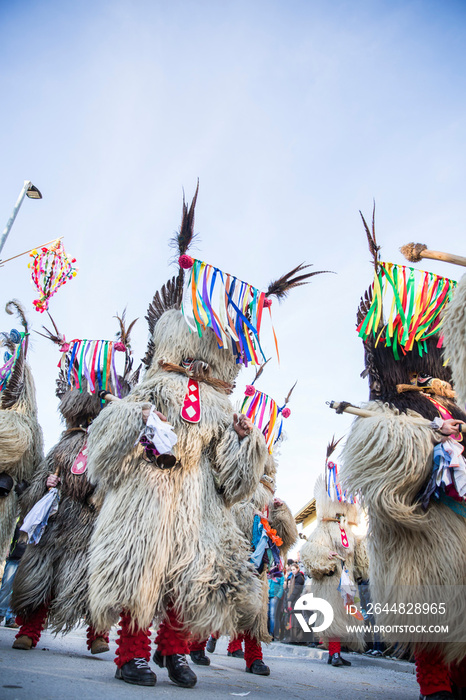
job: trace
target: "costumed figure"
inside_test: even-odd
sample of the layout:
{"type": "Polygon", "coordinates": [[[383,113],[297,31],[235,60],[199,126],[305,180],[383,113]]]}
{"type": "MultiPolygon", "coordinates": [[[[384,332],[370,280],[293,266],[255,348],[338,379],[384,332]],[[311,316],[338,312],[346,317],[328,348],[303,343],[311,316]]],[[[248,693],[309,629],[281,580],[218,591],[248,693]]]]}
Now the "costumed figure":
{"type": "Polygon", "coordinates": [[[26,360],[29,341],[29,331],[23,308],[14,300],[5,305],[7,313],[12,314],[16,311],[20,318],[23,330],[19,331],[14,329],[9,333],[0,333],[0,340],[6,348],[4,364],[0,369],[0,560],[5,559],[14,531],[19,512],[19,497],[31,480],[43,457],[43,445],[42,432],[38,422],[35,387],[31,370],[26,360]]]}
{"type": "Polygon", "coordinates": [[[461,436],[448,437],[466,416],[456,403],[451,381],[451,369],[442,356],[442,333],[448,336],[450,343],[446,353],[459,379],[464,381],[465,323],[465,283],[456,294],[453,281],[425,272],[418,286],[413,268],[381,262],[372,224],[372,233],[363,219],[375,266],[374,283],[361,301],[358,314],[358,331],[364,342],[366,368],[363,375],[369,377],[370,401],[365,408],[371,411],[370,417],[359,418],[354,422],[344,449],[342,477],[353,492],[361,492],[369,517],[368,542],[372,599],[382,605],[376,617],[378,625],[393,626],[408,622],[412,626],[449,625],[448,635],[388,635],[388,639],[414,652],[421,697],[436,700],[463,696],[460,689],[466,686],[466,644],[464,635],[466,567],[466,475],[461,436]],[[414,607],[408,619],[400,613],[410,605],[414,607]],[[386,295],[382,306],[382,295],[392,288],[392,303],[386,295]],[[439,614],[439,604],[445,605],[444,614],[439,614]]]}
{"type": "MultiPolygon", "coordinates": [[[[88,582],[87,555],[90,538],[95,524],[99,501],[95,488],[88,480],[87,461],[88,429],[92,422],[101,411],[103,403],[97,394],[101,389],[123,397],[136,382],[138,371],[133,374],[129,335],[134,322],[125,330],[124,315],[119,320],[120,330],[116,341],[74,340],[68,343],[54,325],[55,333],[47,332],[50,339],[59,345],[62,352],[56,395],[60,399],[59,410],[66,426],[58,443],[53,447],[36,472],[31,485],[21,499],[22,512],[27,513],[21,529],[27,533],[29,543],[19,566],[13,589],[12,607],[16,613],[20,628],[13,644],[14,649],[29,650],[37,645],[45,624],[55,632],[67,633],[83,619],[90,621],[87,599],[88,582]],[[116,368],[117,357],[120,353],[124,353],[125,361],[122,376],[118,376],[116,368]]],[[[94,654],[109,651],[107,627],[96,629],[90,623],[87,629],[87,647],[94,654]]]]}
{"type": "MultiPolygon", "coordinates": [[[[250,561],[254,566],[261,583],[260,600],[260,612],[251,628],[242,635],[238,633],[231,637],[227,653],[232,656],[241,656],[241,643],[244,638],[246,671],[258,675],[270,675],[270,669],[263,661],[261,642],[269,643],[271,639],[268,629],[269,588],[267,575],[269,571],[279,571],[283,569],[282,560],[298,538],[298,532],[292,513],[286,504],[274,497],[277,466],[273,453],[274,448],[282,436],[283,418],[289,416],[290,410],[287,406],[292,389],[281,407],[269,396],[255,389],[253,385],[263,371],[261,366],[252,384],[247,386],[241,412],[250,418],[263,435],[269,452],[262,477],[251,498],[232,507],[232,512],[239,528],[251,545],[250,561]]],[[[211,636],[209,648],[215,650],[215,636],[211,636]]],[[[204,652],[196,650],[198,656],[204,652]]]]}
{"type": "Polygon", "coordinates": [[[323,599],[331,605],[334,616],[331,625],[320,634],[329,650],[328,663],[335,667],[350,666],[351,662],[341,657],[341,640],[343,637],[346,646],[356,650],[362,650],[364,646],[364,620],[359,607],[359,598],[357,580],[362,574],[359,568],[366,558],[364,545],[353,532],[352,527],[358,526],[358,508],[352,497],[344,492],[339,481],[337,464],[328,460],[338,443],[332,440],[327,449],[326,470],[325,477],[318,477],[315,487],[317,526],[301,549],[301,559],[307,573],[311,578],[311,593],[314,597],[323,599]],[[349,637],[348,626],[354,629],[349,637]]]}
{"type": "Polygon", "coordinates": [[[256,617],[261,588],[248,561],[248,545],[235,524],[230,507],[247,498],[255,489],[263,473],[268,450],[260,433],[244,415],[235,415],[228,395],[242,364],[260,364],[259,331],[262,311],[269,296],[302,283],[309,275],[285,276],[265,293],[207,264],[185,255],[193,234],[196,194],[189,208],[184,204],[181,228],[177,238],[181,272],[157,292],[149,308],[148,319],[151,336],[145,361],[147,369],[140,385],[125,399],[110,406],[94,423],[89,436],[89,476],[105,494],[90,547],[90,606],[95,627],[109,627],[122,612],[116,664],[116,677],[133,684],[154,685],[157,679],[147,663],[150,658],[149,628],[155,616],[163,619],[156,636],[155,664],[166,667],[171,680],[182,687],[193,687],[197,678],[186,662],[190,638],[206,639],[213,628],[223,633],[250,629],[256,617]],[[154,424],[146,434],[146,420],[154,424]]]}

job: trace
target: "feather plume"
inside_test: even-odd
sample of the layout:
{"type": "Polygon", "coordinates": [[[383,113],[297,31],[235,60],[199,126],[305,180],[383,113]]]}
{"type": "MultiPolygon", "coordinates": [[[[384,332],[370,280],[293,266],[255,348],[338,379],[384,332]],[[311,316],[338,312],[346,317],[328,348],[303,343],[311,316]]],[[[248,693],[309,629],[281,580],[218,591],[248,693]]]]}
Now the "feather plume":
{"type": "Polygon", "coordinates": [[[285,405],[288,404],[289,401],[292,393],[297,383],[297,379],[296,381],[288,393],[284,401],[285,405]]]}
{"type": "Polygon", "coordinates": [[[371,254],[373,258],[373,263],[376,268],[379,260],[379,256],[380,246],[377,245],[375,231],[375,200],[373,206],[372,225],[372,230],[371,232],[366,221],[361,211],[359,211],[365,230],[368,242],[369,249],[371,254]]]}
{"type": "Polygon", "coordinates": [[[266,365],[270,360],[272,358],[270,358],[260,365],[258,370],[256,370],[254,380],[250,383],[253,385],[259,378],[261,376],[266,365]]]}
{"type": "Polygon", "coordinates": [[[186,204],[185,198],[183,192],[182,219],[180,229],[179,231],[172,240],[173,246],[177,248],[180,256],[186,253],[194,238],[194,216],[199,187],[199,181],[198,179],[196,190],[193,198],[190,207],[186,204]]]}
{"type": "Polygon", "coordinates": [[[332,440],[328,443],[327,447],[326,456],[326,460],[328,460],[335,450],[337,446],[341,441],[343,438],[343,436],[337,440],[335,440],[335,436],[332,436],[332,440]]]}
{"type": "Polygon", "coordinates": [[[266,292],[266,297],[274,295],[280,300],[284,299],[292,288],[294,288],[309,283],[311,277],[320,274],[326,273],[331,271],[317,271],[310,273],[296,274],[313,265],[302,263],[289,272],[283,275],[275,281],[271,282],[266,292]]]}
{"type": "Polygon", "coordinates": [[[370,309],[372,302],[372,286],[366,290],[365,295],[360,298],[359,306],[357,312],[357,327],[363,321],[370,309]]]}

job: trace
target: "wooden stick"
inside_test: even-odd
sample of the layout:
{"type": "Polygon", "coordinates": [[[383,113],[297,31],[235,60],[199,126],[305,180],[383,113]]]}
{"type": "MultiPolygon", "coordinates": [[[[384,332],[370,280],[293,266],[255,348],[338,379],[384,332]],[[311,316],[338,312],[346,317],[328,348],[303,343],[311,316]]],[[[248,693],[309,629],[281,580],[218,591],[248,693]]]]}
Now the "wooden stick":
{"type": "Polygon", "coordinates": [[[424,258],[442,261],[466,267],[466,257],[464,257],[439,251],[429,250],[425,244],[419,244],[410,243],[401,247],[400,251],[407,260],[415,263],[420,262],[420,260],[424,258]]]}
{"type": "Polygon", "coordinates": [[[62,240],[63,236],[60,237],[53,240],[30,249],[24,252],[5,260],[0,260],[0,266],[3,266],[5,263],[22,256],[29,253],[36,248],[40,248],[51,244],[57,241],[58,240],[62,240]]]}
{"type": "MultiPolygon", "coordinates": [[[[373,417],[379,415],[377,412],[359,408],[351,405],[344,408],[343,412],[351,414],[360,417],[373,417]]],[[[416,424],[420,426],[429,427],[432,422],[427,419],[410,416],[410,420],[416,424]]],[[[340,406],[340,402],[331,401],[328,404],[332,409],[337,410],[340,406]]],[[[458,430],[459,432],[466,433],[466,423],[463,423],[458,430]]]]}

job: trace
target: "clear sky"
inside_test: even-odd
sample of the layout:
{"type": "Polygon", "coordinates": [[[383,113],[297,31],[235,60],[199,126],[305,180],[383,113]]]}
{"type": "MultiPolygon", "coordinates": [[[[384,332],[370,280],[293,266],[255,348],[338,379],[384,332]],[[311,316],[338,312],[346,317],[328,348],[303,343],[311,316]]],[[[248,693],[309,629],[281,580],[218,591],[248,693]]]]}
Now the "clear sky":
{"type": "MultiPolygon", "coordinates": [[[[139,317],[132,340],[136,358],[143,356],[147,339],[146,309],[155,291],[177,271],[167,242],[180,223],[183,187],[190,199],[199,176],[200,185],[195,228],[200,237],[195,255],[264,289],[270,281],[302,261],[338,274],[315,277],[310,285],[294,291],[282,305],[272,304],[282,363],[270,362],[259,387],[281,401],[297,378],[285,442],[281,447],[278,493],[296,511],[312,497],[314,480],[323,468],[326,445],[334,433],[338,438],[349,429],[350,418],[335,416],[324,403],[332,398],[360,402],[367,398],[367,382],[358,376],[363,368],[363,347],[354,330],[358,299],[373,279],[359,208],[370,218],[374,198],[377,205],[377,232],[385,260],[404,262],[397,248],[410,240],[465,255],[465,35],[466,5],[458,1],[399,1],[241,0],[237,1],[83,0],[77,3],[26,0],[0,3],[0,80],[1,98],[0,225],[5,224],[25,179],[30,179],[43,192],[43,201],[25,200],[3,252],[3,259],[63,234],[66,248],[78,259],[79,274],[52,298],[50,310],[66,338],[113,338],[117,328],[113,315],[127,306],[128,318],[139,317]]],[[[47,449],[59,438],[60,426],[54,393],[58,350],[37,335],[30,350],[47,449]]],[[[45,317],[35,312],[26,257],[1,268],[0,329],[9,330],[13,322],[2,312],[5,301],[16,296],[26,305],[32,326],[38,330],[45,317]]],[[[461,270],[431,262],[426,269],[457,278],[461,270]]],[[[240,375],[240,387],[253,379],[251,368],[240,375]]],[[[269,336],[265,346],[274,354],[269,336]]]]}

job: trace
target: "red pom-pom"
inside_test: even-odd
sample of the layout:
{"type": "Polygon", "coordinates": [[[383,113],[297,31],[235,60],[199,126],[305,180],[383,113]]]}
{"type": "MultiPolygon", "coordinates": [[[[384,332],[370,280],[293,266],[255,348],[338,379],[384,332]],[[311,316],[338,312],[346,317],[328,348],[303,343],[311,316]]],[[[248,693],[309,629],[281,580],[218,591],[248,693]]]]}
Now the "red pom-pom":
{"type": "Polygon", "coordinates": [[[60,347],[60,351],[63,352],[68,352],[70,348],[70,344],[65,342],[60,347]]]}
{"type": "Polygon", "coordinates": [[[255,391],[254,387],[251,385],[246,385],[245,392],[244,392],[246,396],[250,396],[254,395],[255,391]]]}
{"type": "Polygon", "coordinates": [[[114,344],[114,349],[115,351],[124,352],[126,351],[126,349],[125,345],[121,342],[118,342],[114,344]]]}
{"type": "Polygon", "coordinates": [[[264,306],[265,308],[269,308],[272,304],[272,299],[271,299],[267,297],[264,300],[264,306]]]}
{"type": "Polygon", "coordinates": [[[74,263],[76,263],[76,258],[72,258],[71,262],[74,263]]]}
{"type": "Polygon", "coordinates": [[[188,255],[184,254],[180,256],[178,261],[181,268],[184,269],[189,269],[193,266],[194,262],[194,259],[188,255]]]}
{"type": "Polygon", "coordinates": [[[45,253],[49,250],[45,247],[44,247],[41,249],[43,253],[45,253]]]}
{"type": "Polygon", "coordinates": [[[285,407],[282,411],[282,415],[284,418],[288,418],[290,416],[291,412],[290,408],[289,407],[285,407]]]}

